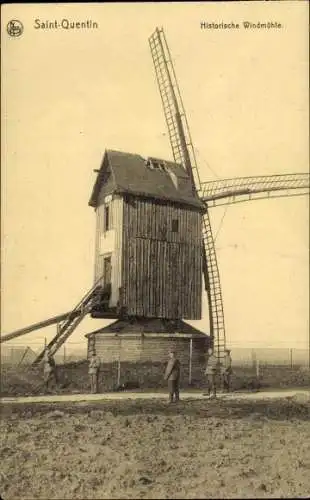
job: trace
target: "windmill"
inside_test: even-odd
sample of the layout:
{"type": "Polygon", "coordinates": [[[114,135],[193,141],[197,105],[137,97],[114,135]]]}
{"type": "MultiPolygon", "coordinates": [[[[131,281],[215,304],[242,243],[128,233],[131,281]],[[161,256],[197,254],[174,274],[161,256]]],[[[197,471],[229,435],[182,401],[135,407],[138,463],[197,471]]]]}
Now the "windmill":
{"type": "MultiPolygon", "coordinates": [[[[209,208],[262,198],[303,195],[309,194],[309,174],[304,173],[222,179],[209,182],[201,182],[195,153],[183,104],[170,53],[163,29],[156,29],[149,39],[149,43],[173,155],[174,162],[154,158],[106,150],[100,169],[96,171],[97,177],[89,204],[95,209],[97,222],[95,279],[94,284],[71,311],[24,328],[1,337],[1,343],[52,324],[57,324],[57,333],[48,345],[52,353],[56,352],[70,336],[86,315],[90,314],[94,317],[131,321],[135,318],[142,318],[147,322],[160,317],[170,328],[172,323],[183,319],[200,319],[201,309],[202,275],[209,308],[210,335],[216,355],[220,359],[226,347],[224,312],[220,277],[215,246],[209,214],[209,208]]],[[[44,355],[44,348],[34,362],[39,363],[44,355]]]]}

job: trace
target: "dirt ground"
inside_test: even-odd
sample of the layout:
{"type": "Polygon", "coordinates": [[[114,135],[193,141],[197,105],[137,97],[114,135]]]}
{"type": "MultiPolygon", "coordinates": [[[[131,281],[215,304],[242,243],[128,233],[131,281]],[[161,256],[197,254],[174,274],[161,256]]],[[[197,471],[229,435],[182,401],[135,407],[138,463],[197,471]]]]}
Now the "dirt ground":
{"type": "Polygon", "coordinates": [[[309,400],[297,397],[267,401],[233,400],[204,400],[186,401],[171,405],[157,400],[133,401],[115,401],[57,404],[9,404],[2,406],[1,430],[1,495],[4,500],[35,499],[70,499],[95,498],[99,499],[206,498],[308,498],[310,491],[310,411],[309,400]]]}

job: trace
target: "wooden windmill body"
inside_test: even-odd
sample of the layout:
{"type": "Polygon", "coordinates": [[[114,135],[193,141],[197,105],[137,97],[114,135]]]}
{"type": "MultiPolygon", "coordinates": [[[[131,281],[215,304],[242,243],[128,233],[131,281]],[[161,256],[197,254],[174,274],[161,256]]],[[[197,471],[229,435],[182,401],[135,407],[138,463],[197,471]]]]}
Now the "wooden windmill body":
{"type": "Polygon", "coordinates": [[[178,319],[182,318],[195,320],[201,318],[202,272],[202,250],[201,231],[203,204],[193,193],[190,179],[181,165],[153,158],[144,158],[138,155],[107,150],[91,196],[90,205],[96,209],[96,230],[95,281],[101,285],[98,303],[92,313],[92,317],[105,317],[106,313],[114,310],[119,315],[131,317],[178,319]]]}

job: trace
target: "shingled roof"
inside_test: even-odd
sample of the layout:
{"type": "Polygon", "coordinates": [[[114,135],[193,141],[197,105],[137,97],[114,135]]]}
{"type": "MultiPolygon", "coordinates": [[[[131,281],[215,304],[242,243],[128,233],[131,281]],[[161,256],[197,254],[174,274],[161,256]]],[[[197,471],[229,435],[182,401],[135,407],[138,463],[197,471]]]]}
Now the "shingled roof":
{"type": "Polygon", "coordinates": [[[169,161],[155,159],[164,165],[164,169],[152,169],[147,166],[147,159],[137,154],[134,154],[111,150],[106,150],[95,183],[89,203],[90,206],[97,207],[101,189],[106,183],[109,176],[109,185],[107,194],[117,193],[122,194],[128,193],[133,195],[184,204],[203,209],[203,205],[197,196],[193,194],[190,179],[182,165],[169,161]]]}
{"type": "Polygon", "coordinates": [[[149,319],[141,318],[132,318],[130,321],[121,319],[114,322],[106,326],[85,335],[86,338],[98,334],[132,334],[136,335],[143,334],[149,334],[156,333],[157,336],[168,334],[177,334],[190,335],[203,338],[210,338],[208,335],[195,328],[182,320],[167,320],[160,318],[153,318],[149,319]]]}

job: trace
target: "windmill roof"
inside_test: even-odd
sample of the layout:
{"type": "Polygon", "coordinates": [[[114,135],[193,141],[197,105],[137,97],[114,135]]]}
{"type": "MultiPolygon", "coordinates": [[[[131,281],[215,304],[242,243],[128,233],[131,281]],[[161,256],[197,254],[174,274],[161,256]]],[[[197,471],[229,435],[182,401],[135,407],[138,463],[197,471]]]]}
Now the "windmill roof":
{"type": "Polygon", "coordinates": [[[142,197],[146,197],[188,205],[203,209],[204,207],[198,196],[193,194],[192,189],[191,180],[182,165],[169,161],[157,159],[151,159],[162,164],[165,168],[149,168],[146,163],[147,159],[140,155],[111,150],[106,150],[103,159],[100,170],[98,172],[89,203],[89,205],[94,207],[98,206],[98,200],[102,186],[104,185],[107,179],[107,175],[110,175],[109,182],[109,193],[127,194],[131,194],[142,197]]]}
{"type": "Polygon", "coordinates": [[[146,334],[167,335],[182,334],[191,336],[209,338],[206,334],[181,320],[174,321],[157,318],[144,320],[139,318],[130,321],[126,320],[118,320],[107,326],[86,334],[85,337],[87,337],[98,334],[116,334],[120,335],[125,334],[130,334],[137,335],[146,334]]]}

